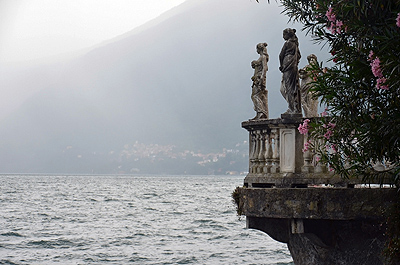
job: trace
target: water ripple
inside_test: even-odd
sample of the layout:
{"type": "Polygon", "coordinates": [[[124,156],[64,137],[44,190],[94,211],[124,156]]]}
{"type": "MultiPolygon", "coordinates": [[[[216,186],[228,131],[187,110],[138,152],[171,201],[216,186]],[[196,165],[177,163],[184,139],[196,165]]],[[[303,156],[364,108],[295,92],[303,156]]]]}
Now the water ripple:
{"type": "Polygon", "coordinates": [[[24,236],[16,232],[7,232],[5,233],[0,234],[0,236],[11,237],[22,237],[24,236]]]}
{"type": "Polygon", "coordinates": [[[194,264],[293,264],[286,245],[274,241],[265,234],[258,231],[245,229],[245,219],[238,220],[230,195],[234,188],[243,183],[243,177],[222,176],[63,176],[0,176],[2,192],[0,198],[0,264],[36,265],[45,264],[194,264]]]}

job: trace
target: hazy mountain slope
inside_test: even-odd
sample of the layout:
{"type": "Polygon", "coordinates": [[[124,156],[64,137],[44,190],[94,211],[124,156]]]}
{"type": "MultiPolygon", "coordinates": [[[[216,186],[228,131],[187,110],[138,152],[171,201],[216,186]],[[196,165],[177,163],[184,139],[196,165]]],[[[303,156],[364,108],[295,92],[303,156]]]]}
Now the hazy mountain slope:
{"type": "MultiPolygon", "coordinates": [[[[286,104],[279,94],[279,84],[281,76],[278,70],[278,55],[282,45],[282,31],[286,26],[286,18],[281,16],[275,5],[258,4],[254,1],[238,0],[188,0],[160,23],[142,30],[134,31],[91,51],[87,54],[64,65],[60,64],[46,71],[42,71],[37,84],[33,81],[27,85],[41,91],[31,98],[16,112],[4,121],[0,129],[1,144],[0,153],[0,172],[64,172],[73,168],[74,172],[85,172],[90,168],[100,167],[104,161],[96,155],[121,150],[124,144],[140,141],[145,143],[172,144],[187,149],[211,152],[247,139],[247,133],[239,127],[241,122],[254,116],[250,94],[252,70],[249,63],[256,58],[255,45],[259,42],[268,42],[270,56],[269,71],[267,75],[270,98],[269,102],[271,116],[276,117],[286,109],[286,104]],[[83,162],[82,157],[90,154],[92,158],[83,162]],[[43,83],[47,75],[51,75],[48,83],[43,83]]],[[[306,55],[312,51],[318,53],[320,48],[313,48],[300,39],[304,66],[306,55]]]]}

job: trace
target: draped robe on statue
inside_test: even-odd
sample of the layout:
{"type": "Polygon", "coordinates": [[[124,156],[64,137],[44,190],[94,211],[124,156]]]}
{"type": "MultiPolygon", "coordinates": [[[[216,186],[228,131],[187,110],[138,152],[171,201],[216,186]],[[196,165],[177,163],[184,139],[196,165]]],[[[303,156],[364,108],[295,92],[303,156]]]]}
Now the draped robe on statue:
{"type": "Polygon", "coordinates": [[[301,113],[301,105],[300,96],[299,81],[298,64],[301,57],[297,42],[297,40],[291,38],[286,40],[279,56],[280,62],[280,71],[282,72],[281,93],[288,103],[288,110],[285,114],[294,114],[301,113]]]}

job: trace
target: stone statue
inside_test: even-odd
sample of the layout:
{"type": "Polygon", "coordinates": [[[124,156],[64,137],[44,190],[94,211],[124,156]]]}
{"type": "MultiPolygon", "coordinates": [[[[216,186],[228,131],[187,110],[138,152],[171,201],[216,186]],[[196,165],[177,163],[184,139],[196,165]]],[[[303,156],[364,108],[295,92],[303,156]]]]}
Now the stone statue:
{"type": "Polygon", "coordinates": [[[283,31],[283,37],[285,41],[279,56],[280,64],[279,70],[282,72],[282,78],[280,91],[288,103],[288,110],[284,114],[302,114],[301,106],[298,65],[301,57],[298,40],[295,29],[288,28],[283,31]]]}
{"type": "Polygon", "coordinates": [[[299,70],[299,74],[301,79],[300,91],[301,89],[301,101],[302,107],[304,111],[304,117],[318,117],[318,99],[314,99],[312,94],[309,90],[312,85],[311,83],[317,76],[319,74],[312,70],[312,67],[318,66],[318,63],[316,55],[312,54],[306,57],[309,64],[302,69],[299,70]]]}
{"type": "Polygon", "coordinates": [[[268,108],[268,92],[266,89],[266,73],[268,69],[267,63],[269,59],[269,56],[267,52],[267,43],[259,43],[256,47],[256,52],[260,55],[259,59],[251,62],[251,65],[254,70],[254,74],[251,80],[253,81],[251,98],[254,104],[254,110],[256,111],[256,115],[252,120],[261,119],[268,119],[269,115],[268,108]]]}

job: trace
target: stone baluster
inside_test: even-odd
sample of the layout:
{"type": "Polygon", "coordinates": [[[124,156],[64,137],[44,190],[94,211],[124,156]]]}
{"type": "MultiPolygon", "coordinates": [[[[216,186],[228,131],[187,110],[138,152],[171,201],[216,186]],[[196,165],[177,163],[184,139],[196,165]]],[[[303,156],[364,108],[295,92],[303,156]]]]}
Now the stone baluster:
{"type": "Polygon", "coordinates": [[[260,141],[261,135],[259,130],[255,130],[257,131],[254,131],[255,145],[253,159],[253,172],[251,172],[256,174],[258,172],[259,162],[260,145],[260,141]]]}
{"type": "Polygon", "coordinates": [[[251,131],[249,134],[250,138],[249,149],[249,173],[254,173],[255,163],[254,159],[256,146],[256,136],[255,131],[251,131]]]}
{"type": "Polygon", "coordinates": [[[249,130],[249,150],[248,165],[248,172],[251,173],[252,161],[251,163],[253,149],[252,138],[252,134],[249,130]]]}
{"type": "Polygon", "coordinates": [[[267,142],[266,159],[266,173],[271,173],[271,171],[273,160],[273,153],[272,138],[272,134],[269,134],[268,137],[267,142]]]}
{"type": "Polygon", "coordinates": [[[279,136],[280,138],[280,133],[278,128],[272,130],[273,142],[273,165],[271,169],[271,173],[279,173],[280,171],[280,152],[279,154],[280,148],[280,141],[279,136]]]}
{"type": "Polygon", "coordinates": [[[265,155],[266,151],[266,141],[267,137],[266,130],[260,130],[259,133],[260,134],[259,143],[260,148],[258,158],[258,164],[257,173],[263,173],[264,165],[265,167],[266,157],[265,155]]]}

